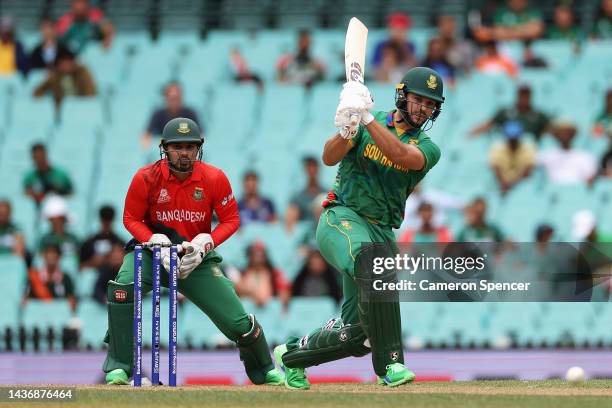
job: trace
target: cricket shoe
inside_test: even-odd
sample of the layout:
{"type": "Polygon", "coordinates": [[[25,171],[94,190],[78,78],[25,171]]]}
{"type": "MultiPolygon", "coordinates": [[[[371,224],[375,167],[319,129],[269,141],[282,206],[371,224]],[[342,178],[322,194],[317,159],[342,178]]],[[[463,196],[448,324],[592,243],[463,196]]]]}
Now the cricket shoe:
{"type": "Polygon", "coordinates": [[[127,373],[122,369],[116,369],[111,371],[106,374],[106,384],[109,385],[127,385],[129,384],[128,377],[127,373]]]}
{"type": "Polygon", "coordinates": [[[412,382],[416,377],[414,373],[406,368],[403,364],[399,363],[395,363],[387,366],[387,371],[386,375],[382,379],[382,384],[391,387],[393,387],[412,382]]]}
{"type": "Polygon", "coordinates": [[[264,384],[267,385],[271,385],[275,386],[284,384],[285,382],[285,377],[282,372],[281,372],[275,368],[266,373],[265,381],[264,384]]]}
{"type": "Polygon", "coordinates": [[[274,356],[277,363],[285,372],[285,386],[290,389],[307,390],[311,387],[306,377],[304,368],[290,368],[285,366],[282,360],[282,355],[287,352],[287,348],[286,344],[278,345],[274,350],[274,356]]]}

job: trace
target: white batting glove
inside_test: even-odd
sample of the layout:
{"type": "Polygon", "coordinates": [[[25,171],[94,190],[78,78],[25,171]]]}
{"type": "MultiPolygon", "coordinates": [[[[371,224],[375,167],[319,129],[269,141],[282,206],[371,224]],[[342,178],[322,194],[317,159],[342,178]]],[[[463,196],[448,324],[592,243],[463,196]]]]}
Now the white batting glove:
{"type": "Polygon", "coordinates": [[[185,254],[182,258],[179,270],[179,278],[182,279],[186,278],[197,266],[201,264],[206,255],[214,249],[214,243],[210,234],[204,233],[197,235],[191,242],[183,241],[182,246],[185,254]]]}
{"type": "MultiPolygon", "coordinates": [[[[170,272],[170,247],[161,247],[160,252],[161,261],[163,266],[166,271],[170,272]]],[[[164,234],[154,234],[149,238],[148,242],[152,244],[169,245],[171,244],[171,240],[164,234]]],[[[180,267],[180,259],[177,258],[177,267],[180,267]]]]}
{"type": "Polygon", "coordinates": [[[371,94],[368,88],[362,83],[354,81],[350,81],[343,84],[343,89],[340,95],[341,104],[344,99],[352,101],[356,98],[360,98],[364,106],[360,110],[360,123],[364,125],[371,123],[374,119],[373,115],[368,111],[374,107],[374,102],[371,94]]]}
{"type": "Polygon", "coordinates": [[[363,84],[359,82],[353,81],[349,81],[344,84],[340,96],[340,101],[346,97],[350,97],[355,96],[360,97],[363,101],[365,109],[369,110],[373,108],[374,104],[373,98],[368,88],[363,84]]]}
{"type": "Polygon", "coordinates": [[[346,139],[351,139],[356,135],[361,119],[361,113],[365,107],[361,97],[353,94],[347,94],[341,99],[336,111],[335,119],[334,123],[336,127],[340,129],[339,134],[346,139]]]}

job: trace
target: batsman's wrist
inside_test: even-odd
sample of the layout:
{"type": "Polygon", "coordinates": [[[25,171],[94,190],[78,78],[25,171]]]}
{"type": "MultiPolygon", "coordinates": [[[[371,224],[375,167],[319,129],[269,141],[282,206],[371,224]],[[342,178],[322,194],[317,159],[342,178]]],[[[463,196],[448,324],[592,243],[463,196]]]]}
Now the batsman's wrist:
{"type": "Polygon", "coordinates": [[[374,116],[367,110],[363,112],[361,116],[361,123],[366,126],[371,123],[374,119],[374,116]]]}

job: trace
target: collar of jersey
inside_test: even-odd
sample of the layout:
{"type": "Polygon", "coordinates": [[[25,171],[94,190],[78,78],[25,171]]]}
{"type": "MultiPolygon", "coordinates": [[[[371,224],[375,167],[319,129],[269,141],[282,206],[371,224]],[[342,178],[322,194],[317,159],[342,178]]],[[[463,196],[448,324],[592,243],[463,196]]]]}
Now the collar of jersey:
{"type": "MultiPolygon", "coordinates": [[[[193,170],[189,178],[186,179],[185,182],[197,181],[202,181],[202,169],[198,162],[194,162],[193,170]]],[[[172,175],[168,166],[166,159],[163,159],[161,165],[161,171],[163,176],[165,180],[172,180],[172,175]]],[[[174,180],[178,182],[178,179],[174,179],[174,180]]]]}
{"type": "Polygon", "coordinates": [[[387,117],[386,122],[387,127],[395,129],[398,137],[400,137],[404,135],[405,134],[411,137],[414,136],[419,135],[417,134],[419,133],[414,131],[418,129],[409,130],[405,130],[395,127],[394,114],[396,111],[394,110],[387,113],[387,117]]]}

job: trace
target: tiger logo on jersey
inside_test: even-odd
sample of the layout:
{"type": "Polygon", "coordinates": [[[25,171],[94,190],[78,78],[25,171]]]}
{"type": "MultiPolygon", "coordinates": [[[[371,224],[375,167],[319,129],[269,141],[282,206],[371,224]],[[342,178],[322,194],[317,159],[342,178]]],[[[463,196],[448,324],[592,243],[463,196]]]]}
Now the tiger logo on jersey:
{"type": "Polygon", "coordinates": [[[203,197],[203,189],[199,187],[196,187],[192,196],[195,201],[201,201],[203,197]]]}

